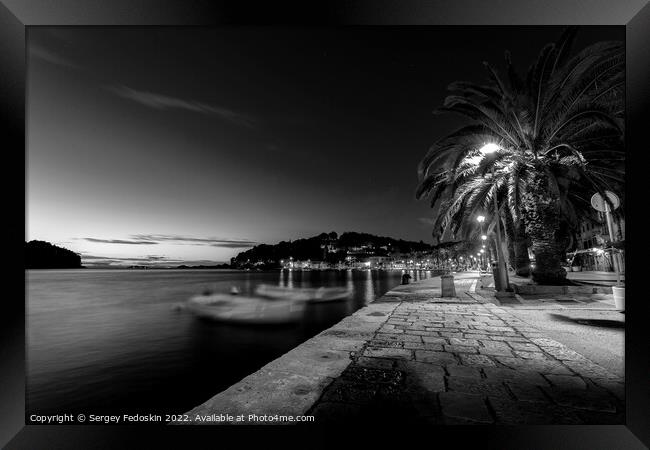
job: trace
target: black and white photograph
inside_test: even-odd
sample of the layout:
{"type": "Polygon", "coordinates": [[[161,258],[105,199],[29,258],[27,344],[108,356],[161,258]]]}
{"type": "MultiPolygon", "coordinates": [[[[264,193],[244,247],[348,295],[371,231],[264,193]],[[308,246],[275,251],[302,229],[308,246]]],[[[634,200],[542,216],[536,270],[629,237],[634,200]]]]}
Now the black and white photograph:
{"type": "Polygon", "coordinates": [[[25,234],[26,424],[160,425],[262,425],[363,423],[438,425],[596,425],[625,423],[625,28],[620,26],[214,27],[41,27],[27,30],[25,234]]]}

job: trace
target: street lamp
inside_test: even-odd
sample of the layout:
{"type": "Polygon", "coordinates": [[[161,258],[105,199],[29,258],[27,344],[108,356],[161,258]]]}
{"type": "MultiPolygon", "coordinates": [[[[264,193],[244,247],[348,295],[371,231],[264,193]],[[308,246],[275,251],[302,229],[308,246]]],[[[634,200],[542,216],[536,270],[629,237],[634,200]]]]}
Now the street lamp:
{"type": "MultiPolygon", "coordinates": [[[[501,244],[501,237],[500,222],[496,191],[496,183],[494,165],[492,163],[491,168],[492,180],[494,184],[493,200],[495,212],[496,232],[498,275],[499,280],[498,291],[503,291],[509,288],[507,273],[503,251],[501,244]]],[[[500,147],[494,143],[486,143],[479,151],[485,156],[495,153],[500,147]]],[[[497,287],[496,280],[495,281],[495,287],[497,287]]]]}

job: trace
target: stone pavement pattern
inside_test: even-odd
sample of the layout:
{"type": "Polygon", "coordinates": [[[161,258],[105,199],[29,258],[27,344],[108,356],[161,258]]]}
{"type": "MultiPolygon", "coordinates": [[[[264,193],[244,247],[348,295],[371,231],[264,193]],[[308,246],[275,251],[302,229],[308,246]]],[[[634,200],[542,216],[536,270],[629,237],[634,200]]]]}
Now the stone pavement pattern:
{"type": "MultiPolygon", "coordinates": [[[[317,423],[342,423],[361,420],[392,423],[399,422],[429,424],[624,424],[624,385],[622,379],[523,322],[473,291],[477,279],[461,277],[455,280],[457,298],[440,298],[439,280],[431,279],[394,289],[371,305],[365,313],[375,319],[374,333],[365,328],[365,341],[350,353],[351,362],[324,390],[321,396],[305,414],[314,414],[317,423]]],[[[341,338],[354,338],[354,327],[342,325],[323,333],[334,333],[341,338]]]]}

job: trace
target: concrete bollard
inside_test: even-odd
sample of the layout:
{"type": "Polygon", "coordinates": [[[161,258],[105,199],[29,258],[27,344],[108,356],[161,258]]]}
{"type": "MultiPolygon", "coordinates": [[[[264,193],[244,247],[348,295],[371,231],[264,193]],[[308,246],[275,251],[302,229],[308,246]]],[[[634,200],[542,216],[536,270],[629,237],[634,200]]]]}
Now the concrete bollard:
{"type": "Polygon", "coordinates": [[[454,278],[452,274],[446,274],[441,276],[441,292],[442,290],[441,297],[456,297],[454,282],[454,278]]]}

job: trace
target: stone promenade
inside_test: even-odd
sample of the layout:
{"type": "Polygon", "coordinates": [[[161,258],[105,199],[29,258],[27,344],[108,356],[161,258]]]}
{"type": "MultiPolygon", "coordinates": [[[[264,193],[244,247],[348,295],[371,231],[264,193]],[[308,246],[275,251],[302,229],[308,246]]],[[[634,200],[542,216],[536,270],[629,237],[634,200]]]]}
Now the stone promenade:
{"type": "Polygon", "coordinates": [[[245,414],[305,414],[315,416],[315,423],[339,423],[350,424],[355,422],[429,424],[624,424],[624,385],[622,379],[509,314],[506,308],[497,306],[475,292],[476,274],[457,274],[455,282],[457,298],[440,298],[440,278],[428,279],[394,289],[373,303],[350,316],[188,413],[192,415],[216,413],[245,414]]]}

